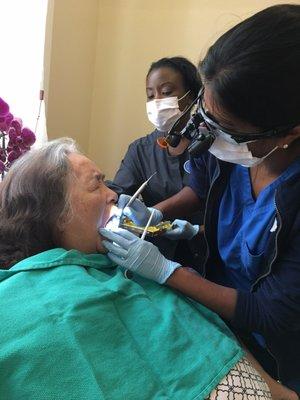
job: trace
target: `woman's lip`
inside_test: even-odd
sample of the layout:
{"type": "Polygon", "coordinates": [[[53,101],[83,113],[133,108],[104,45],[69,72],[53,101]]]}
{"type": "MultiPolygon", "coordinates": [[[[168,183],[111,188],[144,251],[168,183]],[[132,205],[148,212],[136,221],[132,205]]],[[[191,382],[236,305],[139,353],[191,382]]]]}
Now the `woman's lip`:
{"type": "Polygon", "coordinates": [[[103,228],[101,227],[105,228],[106,227],[108,223],[112,218],[114,216],[109,216],[105,221],[103,224],[104,225],[100,227],[103,228]]]}
{"type": "Polygon", "coordinates": [[[104,219],[105,223],[103,224],[104,226],[102,227],[106,227],[106,226],[115,216],[116,218],[116,214],[114,213],[112,213],[110,212],[108,216],[106,216],[108,217],[104,219]]]}
{"type": "Polygon", "coordinates": [[[108,214],[107,212],[104,218],[102,218],[102,220],[103,222],[101,227],[105,227],[109,221],[110,221],[113,216],[110,212],[108,214]]]}
{"type": "Polygon", "coordinates": [[[112,216],[110,211],[108,212],[107,212],[103,215],[102,215],[98,221],[97,225],[97,229],[104,228],[105,228],[107,224],[111,218],[112,216]]]}

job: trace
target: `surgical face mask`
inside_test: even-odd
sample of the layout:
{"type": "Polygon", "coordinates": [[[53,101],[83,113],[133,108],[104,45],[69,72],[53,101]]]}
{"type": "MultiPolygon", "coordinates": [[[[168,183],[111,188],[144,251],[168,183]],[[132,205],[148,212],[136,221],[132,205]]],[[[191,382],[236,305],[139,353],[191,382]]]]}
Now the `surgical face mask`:
{"type": "Polygon", "coordinates": [[[250,143],[254,141],[251,141],[243,143],[237,143],[228,135],[222,132],[218,132],[215,140],[212,145],[209,149],[209,152],[219,159],[225,161],[236,164],[239,164],[245,167],[253,167],[258,165],[263,162],[266,158],[278,148],[278,146],[275,147],[268,153],[263,157],[259,158],[253,156],[246,143],[250,143]]]}
{"type": "Polygon", "coordinates": [[[186,97],[190,92],[189,90],[185,95],[178,99],[176,96],[159,99],[155,99],[150,101],[146,103],[146,110],[148,117],[149,121],[160,131],[165,132],[169,131],[177,119],[181,116],[183,112],[179,108],[179,101],[186,97]]]}

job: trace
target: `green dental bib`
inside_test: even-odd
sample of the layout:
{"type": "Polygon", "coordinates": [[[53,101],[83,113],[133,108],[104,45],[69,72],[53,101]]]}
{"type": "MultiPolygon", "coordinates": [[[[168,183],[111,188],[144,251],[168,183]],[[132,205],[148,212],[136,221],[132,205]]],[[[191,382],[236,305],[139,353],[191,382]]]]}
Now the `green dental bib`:
{"type": "Polygon", "coordinates": [[[1,321],[0,338],[0,398],[4,400],[124,400],[177,400],[204,399],[215,387],[244,354],[242,350],[226,326],[216,314],[167,288],[141,278],[125,279],[122,269],[111,264],[106,256],[98,254],[86,255],[73,250],[55,249],[39,254],[22,261],[9,270],[0,270],[0,317],[1,321]]]}

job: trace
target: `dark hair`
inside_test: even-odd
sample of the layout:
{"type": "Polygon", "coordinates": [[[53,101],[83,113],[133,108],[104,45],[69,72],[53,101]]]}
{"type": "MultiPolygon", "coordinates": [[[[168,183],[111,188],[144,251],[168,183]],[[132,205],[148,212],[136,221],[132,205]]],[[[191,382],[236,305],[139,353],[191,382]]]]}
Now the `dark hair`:
{"type": "Polygon", "coordinates": [[[165,67],[170,68],[179,73],[182,77],[183,81],[186,91],[190,90],[193,98],[196,98],[199,91],[202,85],[200,77],[196,67],[186,58],[177,56],[178,57],[174,57],[168,58],[166,57],[152,63],[146,77],[148,77],[152,71],[161,68],[165,67]]]}
{"type": "Polygon", "coordinates": [[[233,115],[252,124],[257,127],[265,129],[273,128],[300,123],[300,74],[299,70],[300,60],[300,5],[287,5],[272,6],[261,11],[235,26],[219,38],[209,50],[206,56],[200,65],[201,75],[205,85],[209,85],[216,103],[233,115]]]}
{"type": "Polygon", "coordinates": [[[67,155],[77,151],[74,141],[70,139],[60,139],[47,143],[39,149],[32,149],[16,161],[0,185],[0,269],[9,268],[20,260],[55,247],[55,232],[59,218],[71,211],[68,199],[68,185],[72,169],[67,155]]]}

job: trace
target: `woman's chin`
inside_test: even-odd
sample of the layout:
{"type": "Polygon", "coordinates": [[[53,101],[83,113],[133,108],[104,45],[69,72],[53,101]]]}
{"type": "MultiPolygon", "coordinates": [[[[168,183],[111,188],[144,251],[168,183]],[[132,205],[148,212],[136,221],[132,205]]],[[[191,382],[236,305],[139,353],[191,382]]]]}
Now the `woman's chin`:
{"type": "Polygon", "coordinates": [[[100,237],[98,241],[97,240],[96,251],[97,253],[104,254],[108,252],[106,248],[104,247],[102,243],[102,239],[100,237]]]}

